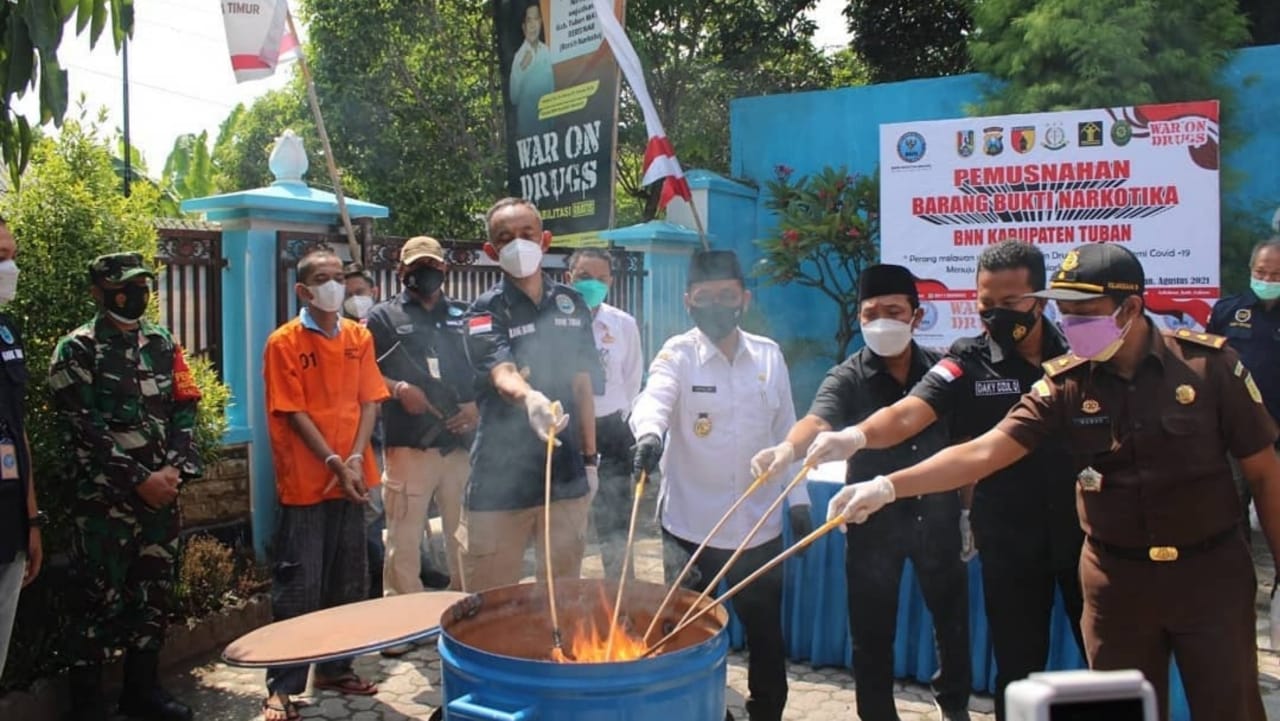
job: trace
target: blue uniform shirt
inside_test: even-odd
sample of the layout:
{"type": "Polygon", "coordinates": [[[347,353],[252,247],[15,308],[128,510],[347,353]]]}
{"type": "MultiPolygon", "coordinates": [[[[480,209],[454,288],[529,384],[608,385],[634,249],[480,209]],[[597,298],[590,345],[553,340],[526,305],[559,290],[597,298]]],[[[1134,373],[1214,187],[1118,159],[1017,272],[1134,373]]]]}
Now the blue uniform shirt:
{"type": "Polygon", "coordinates": [[[1226,336],[1229,344],[1239,355],[1246,368],[1250,371],[1270,415],[1280,423],[1280,302],[1268,310],[1251,290],[1221,299],[1214,307],[1206,332],[1226,336]]]}

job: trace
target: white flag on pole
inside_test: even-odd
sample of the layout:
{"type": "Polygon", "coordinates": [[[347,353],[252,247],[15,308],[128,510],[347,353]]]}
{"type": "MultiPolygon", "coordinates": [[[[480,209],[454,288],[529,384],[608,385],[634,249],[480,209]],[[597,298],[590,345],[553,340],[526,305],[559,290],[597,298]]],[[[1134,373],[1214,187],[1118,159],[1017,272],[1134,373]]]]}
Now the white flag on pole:
{"type": "Polygon", "coordinates": [[[232,69],[238,83],[272,76],[279,64],[296,58],[298,50],[298,39],[288,32],[286,19],[289,11],[287,0],[223,0],[221,4],[232,69]]]}

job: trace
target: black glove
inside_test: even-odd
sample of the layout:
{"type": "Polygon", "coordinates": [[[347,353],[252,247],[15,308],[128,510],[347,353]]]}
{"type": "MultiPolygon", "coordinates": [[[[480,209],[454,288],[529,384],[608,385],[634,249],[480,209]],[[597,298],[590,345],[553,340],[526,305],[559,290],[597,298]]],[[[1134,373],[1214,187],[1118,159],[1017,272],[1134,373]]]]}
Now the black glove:
{"type": "MultiPolygon", "coordinates": [[[[798,542],[811,533],[814,529],[810,514],[810,505],[793,505],[789,507],[789,517],[793,538],[793,543],[798,542]]],[[[805,551],[800,551],[798,555],[803,556],[805,551]]]]}
{"type": "Polygon", "coordinates": [[[649,433],[638,439],[633,449],[633,478],[638,478],[642,471],[650,475],[657,468],[663,452],[663,444],[661,439],[658,435],[649,433]]]}

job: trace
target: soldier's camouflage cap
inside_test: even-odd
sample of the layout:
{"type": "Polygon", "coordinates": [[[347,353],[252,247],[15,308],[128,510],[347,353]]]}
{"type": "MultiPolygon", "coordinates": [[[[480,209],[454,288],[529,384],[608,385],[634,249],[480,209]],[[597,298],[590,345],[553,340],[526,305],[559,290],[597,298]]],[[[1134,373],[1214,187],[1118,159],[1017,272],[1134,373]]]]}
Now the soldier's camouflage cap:
{"type": "Polygon", "coordinates": [[[129,252],[109,254],[100,256],[90,263],[89,268],[90,281],[95,284],[106,283],[123,283],[138,277],[155,278],[154,271],[146,265],[141,254],[129,252]]]}

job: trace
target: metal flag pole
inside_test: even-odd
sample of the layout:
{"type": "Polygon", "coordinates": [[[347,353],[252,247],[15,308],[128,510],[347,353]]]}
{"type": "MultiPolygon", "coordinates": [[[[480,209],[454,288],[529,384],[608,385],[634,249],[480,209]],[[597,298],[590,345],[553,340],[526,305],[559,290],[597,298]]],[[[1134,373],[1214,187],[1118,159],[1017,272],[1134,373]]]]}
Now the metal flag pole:
{"type": "Polygon", "coordinates": [[[330,141],[321,112],[315,87],[308,63],[300,44],[300,38],[291,13],[286,6],[286,17],[289,31],[299,43],[298,58],[307,93],[308,100],[316,123],[317,131],[321,141],[327,168],[333,187],[336,200],[345,232],[352,262],[360,262],[364,260],[351,223],[330,141]]]}

